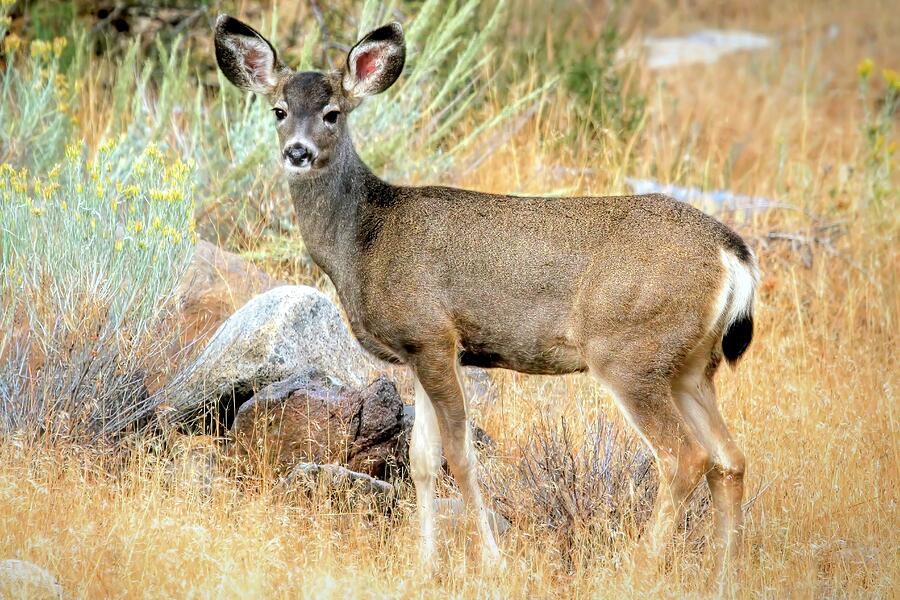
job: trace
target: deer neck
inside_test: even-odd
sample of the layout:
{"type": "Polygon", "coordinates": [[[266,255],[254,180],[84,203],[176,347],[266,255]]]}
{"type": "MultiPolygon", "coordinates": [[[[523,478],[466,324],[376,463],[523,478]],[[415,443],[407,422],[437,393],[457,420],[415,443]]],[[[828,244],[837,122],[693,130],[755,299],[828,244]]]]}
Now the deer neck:
{"type": "Polygon", "coordinates": [[[372,196],[388,185],[372,173],[357,154],[349,135],[345,135],[337,144],[329,167],[321,175],[311,178],[292,178],[290,182],[291,195],[299,219],[301,235],[313,261],[330,277],[340,293],[342,286],[354,277],[353,263],[357,226],[362,208],[372,196]]]}

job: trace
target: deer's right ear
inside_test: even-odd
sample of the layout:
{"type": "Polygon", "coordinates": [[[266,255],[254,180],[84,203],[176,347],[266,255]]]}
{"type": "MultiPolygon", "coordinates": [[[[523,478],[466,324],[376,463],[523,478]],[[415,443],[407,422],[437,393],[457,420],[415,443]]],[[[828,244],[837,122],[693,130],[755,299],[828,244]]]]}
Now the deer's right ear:
{"type": "Polygon", "coordinates": [[[275,49],[260,33],[242,22],[227,15],[220,15],[216,23],[214,40],[216,57],[219,68],[234,85],[241,89],[267,95],[273,93],[279,79],[290,70],[279,61],[275,49]]]}

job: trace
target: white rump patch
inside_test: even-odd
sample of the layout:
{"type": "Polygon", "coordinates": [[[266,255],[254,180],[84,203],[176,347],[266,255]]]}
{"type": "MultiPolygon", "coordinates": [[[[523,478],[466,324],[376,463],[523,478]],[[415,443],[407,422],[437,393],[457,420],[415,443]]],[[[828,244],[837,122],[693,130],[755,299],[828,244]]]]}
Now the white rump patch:
{"type": "Polygon", "coordinates": [[[724,280],[713,310],[709,330],[724,332],[732,324],[752,312],[756,288],[759,282],[760,275],[755,256],[751,255],[751,265],[747,265],[736,256],[724,249],[720,249],[720,257],[724,270],[724,280]]]}

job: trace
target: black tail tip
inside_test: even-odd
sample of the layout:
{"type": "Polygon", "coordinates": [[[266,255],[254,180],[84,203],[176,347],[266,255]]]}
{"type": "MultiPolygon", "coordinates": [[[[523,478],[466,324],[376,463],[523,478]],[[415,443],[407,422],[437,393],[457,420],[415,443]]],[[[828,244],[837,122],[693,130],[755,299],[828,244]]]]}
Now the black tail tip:
{"type": "Polygon", "coordinates": [[[752,340],[753,336],[754,323],[752,315],[744,315],[728,327],[722,339],[722,351],[725,358],[730,364],[734,364],[743,354],[749,346],[752,340]]]}

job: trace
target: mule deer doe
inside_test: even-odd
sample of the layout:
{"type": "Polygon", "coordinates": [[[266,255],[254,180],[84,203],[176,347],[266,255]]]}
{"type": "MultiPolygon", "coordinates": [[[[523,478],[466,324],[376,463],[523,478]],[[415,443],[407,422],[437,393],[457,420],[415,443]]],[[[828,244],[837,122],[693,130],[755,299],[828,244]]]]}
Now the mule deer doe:
{"type": "Polygon", "coordinates": [[[223,14],[216,22],[215,49],[219,69],[239,88],[261,94],[272,104],[282,157],[303,238],[313,260],[332,280],[360,345],[384,360],[410,365],[416,379],[416,414],[410,455],[421,529],[421,558],[430,566],[435,559],[433,500],[442,451],[467,503],[475,511],[484,560],[490,563],[500,558],[476,478],[476,461],[458,365],[505,368],[532,374],[561,374],[588,371],[610,388],[622,413],[655,455],[662,485],[649,527],[650,549],[657,557],[670,536],[689,494],[704,476],[711,490],[722,564],[733,562],[741,545],[744,457],[728,432],[717,405],[712,377],[723,357],[733,364],[747,348],[753,333],[752,305],[759,275],[754,255],[742,239],[723,224],[688,205],[662,195],[554,198],[505,196],[444,187],[408,187],[391,185],[374,175],[355,153],[346,118],[364,97],[384,92],[400,76],[406,56],[402,29],[396,22],[373,30],[350,50],[343,70],[335,72],[295,72],[282,63],[270,43],[248,25],[223,14]]]}

